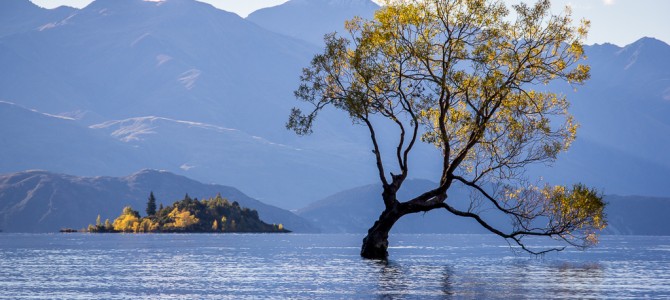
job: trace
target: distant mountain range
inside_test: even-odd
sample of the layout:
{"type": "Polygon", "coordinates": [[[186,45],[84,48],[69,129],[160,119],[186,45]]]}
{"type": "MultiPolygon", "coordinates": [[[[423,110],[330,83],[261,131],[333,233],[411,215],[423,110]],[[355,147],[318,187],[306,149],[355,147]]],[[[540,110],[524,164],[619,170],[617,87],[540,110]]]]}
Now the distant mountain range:
{"type": "MultiPolygon", "coordinates": [[[[372,184],[348,190],[332,195],[314,203],[307,207],[298,211],[297,214],[311,222],[325,233],[355,233],[364,234],[377,219],[383,208],[381,197],[382,190],[380,184],[372,184]]],[[[651,197],[606,195],[604,199],[608,203],[605,210],[609,226],[602,232],[606,234],[659,235],[670,235],[670,197],[664,198],[651,197]]],[[[455,216],[444,210],[437,210],[422,214],[414,214],[403,217],[391,231],[398,233],[490,233],[477,223],[469,219],[455,216]]],[[[406,199],[419,194],[436,185],[436,183],[424,180],[409,180],[404,185],[403,192],[399,194],[399,199],[406,199]]],[[[457,187],[450,192],[448,200],[452,206],[467,205],[469,194],[465,189],[457,187]]],[[[499,214],[494,214],[490,212],[483,212],[482,216],[491,224],[496,224],[497,228],[505,228],[509,222],[507,218],[499,214]]]]}
{"type": "MultiPolygon", "coordinates": [[[[246,19],[193,0],[167,0],[159,3],[139,0],[98,0],[83,9],[62,8],[50,10],[40,8],[25,0],[0,1],[0,130],[0,173],[13,173],[31,169],[41,169],[80,176],[122,176],[144,168],[162,169],[203,182],[215,182],[233,186],[268,204],[290,209],[305,207],[317,199],[372,182],[376,177],[367,132],[339,112],[326,111],[312,136],[300,138],[283,128],[291,107],[298,105],[291,92],[298,86],[300,71],[320,49],[323,33],[342,30],[344,20],[355,16],[370,17],[377,5],[367,0],[294,0],[255,12],[246,19]]],[[[557,83],[546,87],[566,94],[571,101],[571,111],[581,125],[576,143],[550,168],[542,166],[528,170],[529,175],[560,184],[582,182],[609,194],[670,197],[670,87],[670,45],[651,38],[644,38],[624,48],[608,44],[585,47],[593,78],[575,92],[571,86],[557,83]]],[[[412,177],[434,180],[436,171],[432,146],[422,144],[412,156],[412,177]]]]}
{"type": "MultiPolygon", "coordinates": [[[[96,0],[83,9],[74,11],[58,22],[51,22],[51,13],[40,19],[41,14],[33,14],[40,26],[25,28],[4,36],[0,45],[0,59],[7,75],[0,82],[3,99],[50,113],[84,113],[84,119],[96,122],[140,116],[156,115],[164,117],[222,124],[234,128],[247,128],[250,133],[266,136],[280,131],[267,127],[276,122],[280,128],[286,117],[282,114],[265,115],[261,118],[253,117],[260,111],[287,111],[292,101],[292,91],[301,67],[316,48],[306,43],[265,30],[231,13],[216,9],[210,5],[192,0],[173,0],[161,2],[152,2],[140,0],[96,0]]],[[[16,6],[5,7],[16,1],[30,2],[26,0],[12,0],[0,2],[0,11],[12,10],[16,6]]],[[[15,14],[23,14],[23,7],[19,7],[15,14]]]]}
{"type": "Polygon", "coordinates": [[[64,20],[78,10],[73,8],[64,6],[49,10],[41,8],[29,1],[21,0],[3,0],[0,4],[0,37],[2,37],[13,34],[29,32],[47,24],[56,24],[64,20]]]}
{"type": "Polygon", "coordinates": [[[137,151],[116,140],[110,138],[103,133],[92,130],[71,118],[46,114],[31,110],[16,104],[0,101],[0,159],[1,172],[15,172],[30,169],[44,169],[71,172],[83,175],[99,175],[99,170],[124,170],[126,174],[136,170],[134,166],[144,163],[141,157],[135,155],[137,151]]]}
{"type": "MultiPolygon", "coordinates": [[[[298,233],[322,232],[327,233],[349,233],[364,234],[377,218],[384,207],[380,199],[381,187],[377,184],[367,185],[340,192],[313,203],[295,213],[262,203],[231,187],[211,184],[204,184],[169,172],[146,169],[124,177],[82,177],[36,170],[0,175],[0,230],[7,232],[55,232],[62,228],[83,228],[95,222],[98,213],[102,219],[114,220],[125,206],[130,205],[143,215],[149,193],[153,191],[159,204],[167,206],[189,194],[191,198],[205,199],[220,194],[231,201],[237,201],[242,206],[257,210],[261,220],[267,223],[282,224],[288,229],[298,233]]],[[[627,196],[606,196],[606,213],[609,224],[604,233],[609,234],[670,235],[670,198],[627,196]]],[[[444,210],[406,216],[393,228],[394,233],[487,233],[480,225],[469,219],[453,216],[444,210]]],[[[399,195],[400,199],[406,199],[433,187],[435,183],[425,180],[412,179],[406,182],[403,191],[399,195]]],[[[458,186],[450,192],[449,200],[452,205],[464,209],[468,202],[468,191],[458,186]]],[[[506,218],[485,212],[483,216],[491,223],[503,229],[508,223],[506,218]]]]}
{"type": "Polygon", "coordinates": [[[146,169],[124,177],[82,177],[34,170],[10,174],[0,175],[0,229],[6,232],[55,232],[64,227],[79,229],[94,223],[99,214],[102,220],[109,219],[113,221],[120,213],[123,207],[130,205],[143,215],[149,193],[153,191],[158,204],[171,205],[174,201],[181,200],[187,194],[192,198],[204,199],[213,197],[220,193],[225,198],[232,202],[237,201],[241,206],[257,210],[262,221],[272,224],[283,224],[286,228],[295,232],[314,232],[319,231],[305,220],[288,211],[261,202],[251,198],[234,188],[226,186],[201,183],[172,173],[146,169]]]}
{"type": "MultiPolygon", "coordinates": [[[[172,0],[161,2],[150,2],[139,0],[98,0],[61,18],[52,10],[42,9],[25,0],[0,1],[0,11],[23,15],[32,21],[16,28],[3,26],[4,33],[0,37],[0,64],[5,75],[0,76],[0,100],[68,120],[49,120],[42,114],[2,120],[14,129],[2,131],[3,145],[0,157],[22,157],[0,162],[0,172],[14,172],[35,168],[80,175],[107,175],[120,176],[141,168],[165,169],[209,182],[220,182],[235,186],[267,202],[289,208],[298,208],[324,195],[358,184],[365,176],[346,176],[352,169],[349,164],[359,165],[369,151],[348,134],[337,130],[350,122],[345,119],[321,124],[322,131],[332,133],[312,140],[300,139],[284,128],[290,109],[295,103],[292,92],[297,85],[300,70],[318,50],[317,46],[264,29],[235,15],[193,0],[172,0]],[[73,130],[76,122],[81,133],[59,141],[61,133],[73,130]],[[27,143],[31,140],[39,140],[41,145],[27,143]],[[110,145],[116,145],[107,151],[100,151],[110,145]],[[88,146],[71,147],[69,143],[88,146]],[[340,163],[351,156],[348,164],[340,163]],[[51,139],[37,139],[49,135],[51,139]]],[[[4,102],[0,108],[11,114],[18,109],[4,102]]],[[[15,24],[10,18],[0,20],[0,24],[15,24]]]]}
{"type": "MultiPolygon", "coordinates": [[[[41,169],[86,176],[110,175],[119,176],[133,172],[139,168],[167,169],[191,176],[205,182],[223,182],[260,196],[261,200],[275,205],[284,203],[288,197],[303,195],[303,189],[315,191],[327,184],[333,192],[346,188],[346,184],[332,182],[347,177],[349,165],[337,163],[347,161],[346,154],[328,154],[312,149],[302,149],[269,141],[242,131],[204,123],[178,120],[152,116],[109,121],[87,126],[73,118],[46,114],[12,103],[0,101],[0,153],[3,158],[13,158],[0,160],[0,172],[17,172],[29,169],[41,169]]],[[[290,207],[302,202],[296,201],[285,206],[290,207]]]]}
{"type": "Polygon", "coordinates": [[[566,183],[580,181],[601,189],[608,194],[664,196],[670,196],[670,151],[670,93],[670,45],[652,38],[643,38],[625,47],[619,47],[609,44],[588,46],[586,50],[587,62],[592,67],[592,78],[575,92],[568,86],[555,84],[549,88],[564,92],[572,102],[571,111],[580,125],[577,140],[568,152],[561,155],[554,168],[536,172],[550,182],[566,183]]]}
{"type": "MultiPolygon", "coordinates": [[[[377,219],[384,208],[381,198],[382,189],[380,184],[371,184],[340,192],[315,202],[304,208],[297,211],[298,215],[311,222],[325,233],[365,233],[377,219]]],[[[401,218],[393,228],[392,232],[401,233],[485,233],[480,225],[466,218],[456,217],[446,211],[436,210],[425,213],[408,215],[401,218]]],[[[420,194],[435,186],[435,183],[427,180],[412,179],[405,182],[398,196],[401,201],[420,194]]],[[[469,194],[463,189],[451,190],[450,199],[455,199],[456,204],[451,205],[462,205],[469,194]]]]}
{"type": "Polygon", "coordinates": [[[322,45],[325,33],[336,32],[345,36],[344,20],[349,20],[356,16],[366,19],[371,19],[380,6],[369,0],[292,0],[280,5],[261,9],[250,14],[246,19],[268,30],[276,32],[317,45],[322,45]]]}

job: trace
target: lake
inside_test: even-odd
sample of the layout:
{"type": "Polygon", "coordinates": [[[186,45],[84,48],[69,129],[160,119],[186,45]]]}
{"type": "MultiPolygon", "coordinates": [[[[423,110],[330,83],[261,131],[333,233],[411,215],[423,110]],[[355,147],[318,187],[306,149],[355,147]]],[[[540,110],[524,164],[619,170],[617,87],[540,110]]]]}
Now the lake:
{"type": "Polygon", "coordinates": [[[529,255],[510,247],[503,239],[490,235],[391,235],[390,261],[385,263],[361,259],[358,253],[362,235],[271,234],[20,234],[0,233],[0,299],[193,299],[324,298],[347,299],[531,299],[571,298],[612,299],[670,298],[670,237],[622,236],[602,236],[600,245],[585,251],[571,249],[538,257],[529,255]]]}

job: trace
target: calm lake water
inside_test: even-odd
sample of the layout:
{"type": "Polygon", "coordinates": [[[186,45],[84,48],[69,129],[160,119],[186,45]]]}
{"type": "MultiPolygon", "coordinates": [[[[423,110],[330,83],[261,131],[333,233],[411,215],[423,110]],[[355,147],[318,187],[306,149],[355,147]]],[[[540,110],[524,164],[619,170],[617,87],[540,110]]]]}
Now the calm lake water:
{"type": "Polygon", "coordinates": [[[312,299],[316,298],[447,299],[531,299],[572,298],[611,299],[670,298],[670,237],[604,236],[600,245],[585,252],[572,249],[539,257],[532,256],[513,250],[503,239],[487,235],[393,235],[391,240],[390,261],[386,263],[364,260],[358,256],[361,235],[243,234],[150,234],[146,235],[114,234],[11,234],[0,234],[0,299],[114,299],[291,298],[312,299]]]}

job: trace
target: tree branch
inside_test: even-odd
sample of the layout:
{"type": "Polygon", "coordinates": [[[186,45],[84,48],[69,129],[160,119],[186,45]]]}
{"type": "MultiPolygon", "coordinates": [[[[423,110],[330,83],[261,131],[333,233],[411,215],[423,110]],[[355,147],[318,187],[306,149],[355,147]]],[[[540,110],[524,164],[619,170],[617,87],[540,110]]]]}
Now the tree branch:
{"type": "Polygon", "coordinates": [[[367,126],[369,130],[374,149],[373,152],[375,155],[376,163],[380,179],[385,189],[389,184],[384,174],[385,174],[381,155],[379,146],[377,142],[376,134],[374,128],[372,124],[367,117],[362,117],[362,119],[367,126]]]}

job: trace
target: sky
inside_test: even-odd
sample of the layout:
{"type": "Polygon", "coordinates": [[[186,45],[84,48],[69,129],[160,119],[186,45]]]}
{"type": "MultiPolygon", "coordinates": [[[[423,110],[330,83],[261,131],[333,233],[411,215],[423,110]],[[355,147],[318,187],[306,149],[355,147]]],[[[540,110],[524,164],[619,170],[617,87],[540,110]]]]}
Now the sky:
{"type": "MultiPolygon", "coordinates": [[[[613,43],[622,47],[644,37],[653,37],[670,44],[670,18],[668,14],[670,10],[670,0],[553,0],[552,5],[557,13],[567,6],[571,6],[575,20],[585,18],[591,21],[591,28],[586,43],[591,44],[613,43]]],[[[288,0],[201,0],[221,9],[236,13],[243,17],[260,8],[278,5],[288,0]]],[[[89,4],[93,0],[31,0],[37,5],[47,8],[52,8],[63,5],[81,8],[89,4]]],[[[519,1],[505,0],[510,3],[519,1]]]]}

